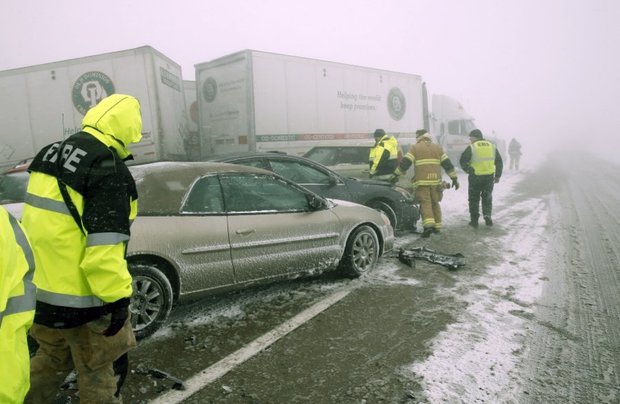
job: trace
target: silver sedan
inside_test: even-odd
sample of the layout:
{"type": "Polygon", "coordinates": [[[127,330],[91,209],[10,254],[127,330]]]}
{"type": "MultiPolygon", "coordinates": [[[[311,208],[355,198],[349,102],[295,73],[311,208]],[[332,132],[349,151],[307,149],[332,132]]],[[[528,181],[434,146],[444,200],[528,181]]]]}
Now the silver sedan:
{"type": "Polygon", "coordinates": [[[134,293],[131,306],[136,334],[139,338],[150,335],[159,328],[168,316],[173,305],[182,298],[201,293],[212,294],[307,274],[317,274],[338,269],[346,276],[360,276],[374,268],[380,256],[393,248],[394,236],[390,221],[383,213],[351,202],[325,199],[269,171],[251,167],[221,163],[193,162],[161,162],[131,167],[139,191],[139,214],[131,228],[132,235],[128,247],[128,260],[134,280],[134,293]]]}

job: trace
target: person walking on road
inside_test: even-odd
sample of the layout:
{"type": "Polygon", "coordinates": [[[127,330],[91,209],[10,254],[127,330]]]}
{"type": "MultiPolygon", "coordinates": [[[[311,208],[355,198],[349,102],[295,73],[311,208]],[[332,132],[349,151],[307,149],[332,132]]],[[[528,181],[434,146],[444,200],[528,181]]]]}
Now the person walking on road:
{"type": "Polygon", "coordinates": [[[477,229],[480,212],[480,205],[481,203],[483,217],[487,226],[493,226],[492,215],[492,195],[494,184],[499,182],[503,169],[503,162],[500,154],[494,144],[489,141],[484,139],[481,131],[477,129],[473,129],[469,134],[471,144],[463,151],[460,157],[460,166],[468,175],[468,198],[470,218],[469,225],[477,229]]]}
{"type": "Polygon", "coordinates": [[[413,165],[415,170],[412,183],[415,195],[420,204],[421,215],[424,229],[421,237],[426,238],[432,233],[439,233],[442,225],[442,216],[440,204],[444,188],[441,170],[443,169],[451,179],[453,187],[458,191],[459,185],[455,167],[439,144],[433,143],[431,136],[426,130],[422,129],[416,131],[416,143],[410,147],[394,173],[395,177],[402,175],[413,165]]]}
{"type": "Polygon", "coordinates": [[[512,138],[509,144],[508,148],[508,152],[510,159],[509,166],[511,170],[519,170],[519,163],[522,152],[521,151],[521,144],[514,138],[512,138]]]}
{"type": "Polygon", "coordinates": [[[398,160],[400,149],[396,138],[386,134],[383,129],[377,129],[374,133],[375,143],[374,147],[370,150],[369,159],[369,174],[370,178],[379,177],[378,179],[387,179],[394,171],[398,165],[398,160]]]}
{"type": "Polygon", "coordinates": [[[30,385],[30,359],[27,338],[27,333],[33,321],[35,310],[36,289],[33,283],[33,278],[35,267],[35,259],[29,243],[23,229],[15,218],[8,213],[4,207],[0,206],[0,359],[0,403],[15,404],[22,403],[30,385]]]}
{"type": "Polygon", "coordinates": [[[37,270],[33,279],[38,287],[35,317],[30,334],[40,346],[31,361],[31,388],[25,402],[40,403],[52,402],[67,374],[75,367],[81,403],[121,403],[120,389],[128,370],[127,352],[137,345],[129,317],[129,305],[132,294],[132,281],[125,256],[130,233],[130,224],[137,214],[137,188],[124,160],[132,157],[126,146],[141,139],[142,122],[139,102],[133,96],[114,94],[105,98],[87,112],[82,122],[82,130],[63,141],[45,146],[34,158],[29,168],[30,176],[22,221],[37,255],[37,270]]]}

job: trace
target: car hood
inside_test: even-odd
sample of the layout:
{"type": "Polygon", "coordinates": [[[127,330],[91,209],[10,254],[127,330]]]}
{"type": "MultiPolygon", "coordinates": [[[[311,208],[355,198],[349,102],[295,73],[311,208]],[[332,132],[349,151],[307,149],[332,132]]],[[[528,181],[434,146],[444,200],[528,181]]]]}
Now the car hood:
{"type": "Polygon", "coordinates": [[[383,186],[390,187],[394,186],[390,183],[385,181],[368,179],[361,179],[353,177],[344,177],[348,180],[350,180],[358,182],[363,184],[374,185],[378,185],[383,186]]]}

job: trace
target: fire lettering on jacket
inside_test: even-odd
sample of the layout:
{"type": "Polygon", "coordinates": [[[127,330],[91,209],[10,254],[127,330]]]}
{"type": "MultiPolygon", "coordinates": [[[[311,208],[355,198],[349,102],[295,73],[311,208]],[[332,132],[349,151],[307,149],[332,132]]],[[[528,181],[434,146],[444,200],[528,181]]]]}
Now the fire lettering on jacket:
{"type": "MultiPolygon", "coordinates": [[[[77,169],[77,165],[81,162],[82,157],[84,157],[88,153],[82,149],[75,147],[71,145],[64,145],[62,152],[62,156],[61,161],[63,161],[63,167],[69,171],[74,173],[77,169]]],[[[56,162],[58,156],[58,152],[59,144],[53,144],[48,150],[43,157],[43,161],[48,161],[52,163],[56,162]]]]}

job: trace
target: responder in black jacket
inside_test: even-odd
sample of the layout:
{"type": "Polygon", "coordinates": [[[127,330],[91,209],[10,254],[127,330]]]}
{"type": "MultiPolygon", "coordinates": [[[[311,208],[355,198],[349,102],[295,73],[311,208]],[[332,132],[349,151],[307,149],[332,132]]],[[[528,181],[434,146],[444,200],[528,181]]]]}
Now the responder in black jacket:
{"type": "Polygon", "coordinates": [[[375,143],[374,147],[370,150],[369,157],[369,173],[371,178],[376,177],[387,180],[394,172],[398,165],[398,160],[400,149],[397,140],[393,136],[387,135],[383,129],[377,129],[374,133],[375,143]]]}
{"type": "Polygon", "coordinates": [[[484,139],[481,131],[477,129],[473,129],[469,135],[471,143],[462,153],[460,159],[460,166],[468,175],[468,196],[470,219],[469,225],[477,229],[481,203],[483,217],[487,226],[493,226],[492,215],[492,195],[494,184],[499,182],[503,169],[503,162],[500,154],[494,144],[484,139]]]}
{"type": "Polygon", "coordinates": [[[44,403],[52,401],[65,377],[74,367],[77,371],[80,401],[87,403],[111,403],[120,401],[120,386],[125,377],[121,374],[118,384],[112,367],[127,369],[126,354],[136,343],[129,317],[128,307],[132,291],[132,280],[125,257],[131,222],[137,214],[137,193],[135,183],[123,160],[131,157],[127,145],[140,141],[142,124],[139,102],[132,96],[115,94],[105,98],[87,112],[82,123],[82,130],[63,141],[46,146],[36,155],[29,168],[30,176],[22,220],[37,255],[37,266],[34,281],[38,288],[36,312],[31,334],[40,346],[31,363],[31,388],[25,402],[44,403]]]}

